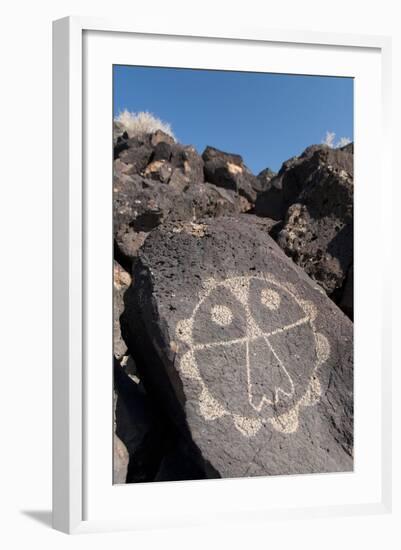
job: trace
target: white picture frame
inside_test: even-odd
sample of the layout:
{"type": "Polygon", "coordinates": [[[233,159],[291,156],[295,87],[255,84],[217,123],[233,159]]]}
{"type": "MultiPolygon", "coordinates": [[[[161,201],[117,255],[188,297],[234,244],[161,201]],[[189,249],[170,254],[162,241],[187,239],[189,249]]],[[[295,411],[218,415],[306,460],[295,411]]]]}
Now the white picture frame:
{"type": "MultiPolygon", "coordinates": [[[[216,52],[217,65],[221,49],[228,69],[250,68],[240,53],[241,48],[275,48],[287,52],[276,66],[276,72],[286,72],[285,55],[298,50],[303,52],[303,70],[325,75],[319,48],[324,48],[329,72],[331,63],[340,67],[343,59],[360,54],[361,74],[373,73],[373,123],[378,134],[361,138],[361,155],[368,157],[373,138],[380,143],[380,161],[375,173],[379,179],[381,192],[391,196],[389,145],[391,78],[391,41],[388,37],[365,36],[256,29],[200,29],[179,24],[161,28],[121,21],[107,21],[84,17],[69,17],[54,22],[53,37],[53,419],[53,527],[68,533],[123,529],[136,529],[148,526],[189,525],[212,521],[262,521],[278,517],[310,517],[314,515],[341,515],[389,512],[391,508],[391,369],[389,317],[390,298],[387,277],[390,253],[382,246],[380,269],[370,274],[380,292],[373,306],[377,314],[374,329],[380,336],[374,336],[372,328],[366,328],[363,340],[370,336],[374,349],[367,353],[361,348],[356,361],[368,362],[366,400],[361,386],[360,399],[356,395],[356,409],[364,410],[364,404],[374,388],[380,388],[370,405],[376,417],[373,422],[367,414],[356,422],[356,430],[367,431],[364,423],[371,422],[372,444],[377,450],[375,462],[364,466],[366,471],[349,497],[307,501],[306,492],[318,495],[325,481],[323,476],[297,476],[292,478],[267,480],[272,488],[282,486],[280,493],[285,495],[292,483],[301,496],[289,507],[285,500],[265,506],[257,500],[249,507],[236,506],[234,496],[238,491],[251,496],[266,479],[236,480],[215,481],[111,487],[111,478],[102,478],[111,459],[111,384],[110,401],[101,399],[111,379],[111,372],[99,382],[99,391],[94,394],[89,355],[94,336],[93,329],[93,293],[109,287],[87,285],[92,262],[106,267],[101,284],[107,285],[111,280],[106,261],[111,261],[111,218],[101,229],[93,207],[111,217],[111,166],[98,176],[110,182],[110,193],[104,187],[96,198],[85,182],[92,177],[90,166],[92,141],[88,146],[87,133],[93,132],[86,88],[95,77],[100,86],[96,105],[106,105],[111,96],[106,65],[124,47],[123,62],[130,63],[134,50],[126,47],[130,40],[146,40],[148,60],[142,60],[143,64],[169,65],[159,41],[182,56],[182,45],[198,44],[191,65],[202,67],[202,56],[216,52]],[[165,503],[185,499],[185,512],[159,514],[148,496],[165,503]],[[118,501],[127,503],[134,492],[140,496],[141,509],[131,516],[118,516],[118,501]],[[107,438],[110,438],[110,457],[97,468],[88,457],[107,448],[107,438]],[[96,225],[105,241],[106,254],[101,257],[91,236],[96,225]],[[219,504],[232,502],[219,514],[206,503],[222,493],[228,493],[219,504]],[[375,488],[365,494],[361,489],[370,467],[374,468],[375,488]],[[237,62],[231,61],[223,49],[238,48],[237,62]],[[96,479],[102,487],[109,483],[113,492],[95,492],[96,479]],[[97,513],[88,514],[88,502],[100,501],[97,513]],[[94,429],[94,410],[98,418],[105,419],[104,428],[94,429]]],[[[111,143],[111,103],[107,113],[101,113],[96,130],[102,140],[97,143],[100,158],[111,143]]],[[[368,223],[370,202],[361,188],[356,194],[356,201],[360,201],[361,229],[368,223]]],[[[366,324],[366,306],[356,297],[356,326],[366,324]]],[[[367,260],[362,231],[357,232],[356,245],[360,247],[360,274],[367,260]]],[[[107,323],[110,322],[110,346],[112,317],[96,327],[99,340],[107,341],[107,323]]],[[[372,174],[364,173],[356,152],[356,178],[369,180],[372,174]]],[[[356,113],[356,137],[366,123],[358,106],[356,113]]],[[[111,287],[105,295],[106,310],[111,312],[111,287]]],[[[188,66],[185,57],[173,66],[188,66]]],[[[99,353],[111,358],[100,345],[99,353]]],[[[343,75],[354,76],[350,67],[343,75]]],[[[258,61],[253,61],[256,71],[258,61]]]]}

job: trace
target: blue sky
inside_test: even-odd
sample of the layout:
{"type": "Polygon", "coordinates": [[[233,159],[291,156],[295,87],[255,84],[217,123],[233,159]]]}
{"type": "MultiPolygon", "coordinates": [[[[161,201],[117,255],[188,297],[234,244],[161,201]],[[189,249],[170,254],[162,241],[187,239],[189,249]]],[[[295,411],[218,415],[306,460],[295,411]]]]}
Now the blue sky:
{"type": "Polygon", "coordinates": [[[181,143],[194,145],[200,154],[208,144],[228,152],[241,154],[248,167],[256,174],[267,166],[277,171],[285,160],[300,153],[309,145],[322,142],[327,131],[335,132],[336,138],[347,137],[353,140],[353,80],[349,78],[288,75],[259,73],[157,68],[125,66],[114,66],[114,115],[125,109],[136,112],[149,111],[170,124],[177,138],[181,143]]]}

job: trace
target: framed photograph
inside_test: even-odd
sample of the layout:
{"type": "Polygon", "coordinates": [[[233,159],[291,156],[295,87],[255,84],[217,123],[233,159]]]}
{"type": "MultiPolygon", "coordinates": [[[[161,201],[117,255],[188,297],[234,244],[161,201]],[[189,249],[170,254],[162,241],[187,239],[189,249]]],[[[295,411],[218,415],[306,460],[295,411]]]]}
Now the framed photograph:
{"type": "Polygon", "coordinates": [[[391,193],[389,152],[390,38],[242,29],[155,28],[76,17],[55,21],[53,37],[53,381],[53,527],[67,533],[199,524],[222,521],[265,521],[272,518],[383,513],[391,509],[390,427],[391,423],[388,266],[383,205],[391,193]]]}

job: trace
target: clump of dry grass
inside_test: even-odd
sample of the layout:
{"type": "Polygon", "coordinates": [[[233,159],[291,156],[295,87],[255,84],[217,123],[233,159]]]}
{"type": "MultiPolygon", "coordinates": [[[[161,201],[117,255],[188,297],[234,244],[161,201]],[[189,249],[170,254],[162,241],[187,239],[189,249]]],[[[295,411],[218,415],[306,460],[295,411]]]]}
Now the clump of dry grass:
{"type": "Polygon", "coordinates": [[[144,112],[131,112],[125,109],[123,112],[122,110],[115,119],[116,130],[120,133],[126,132],[130,138],[150,133],[153,133],[160,130],[172,137],[175,141],[175,137],[170,124],[163,121],[151,113],[146,111],[144,112]]]}

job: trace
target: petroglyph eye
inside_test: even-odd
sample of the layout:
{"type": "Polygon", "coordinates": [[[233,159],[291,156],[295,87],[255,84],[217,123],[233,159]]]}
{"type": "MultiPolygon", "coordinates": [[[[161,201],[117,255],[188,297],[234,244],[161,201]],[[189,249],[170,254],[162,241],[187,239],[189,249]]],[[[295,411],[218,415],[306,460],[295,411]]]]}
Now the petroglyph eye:
{"type": "Polygon", "coordinates": [[[221,284],[210,291],[200,304],[193,318],[193,326],[192,335],[194,344],[207,344],[213,342],[224,342],[246,337],[247,332],[246,311],[244,307],[231,290],[221,284]]]}
{"type": "Polygon", "coordinates": [[[249,307],[252,313],[253,318],[260,330],[264,333],[269,333],[283,328],[306,317],[305,312],[298,302],[288,290],[275,284],[259,279],[254,278],[249,280],[249,307]]]}
{"type": "Polygon", "coordinates": [[[268,309],[272,310],[276,310],[279,308],[280,304],[281,301],[280,296],[276,291],[269,288],[266,288],[262,290],[261,295],[261,300],[262,304],[266,306],[268,309]]]}
{"type": "Polygon", "coordinates": [[[233,316],[231,311],[228,307],[221,305],[217,305],[212,308],[211,313],[212,319],[215,323],[221,326],[227,326],[231,324],[233,316]]]}

